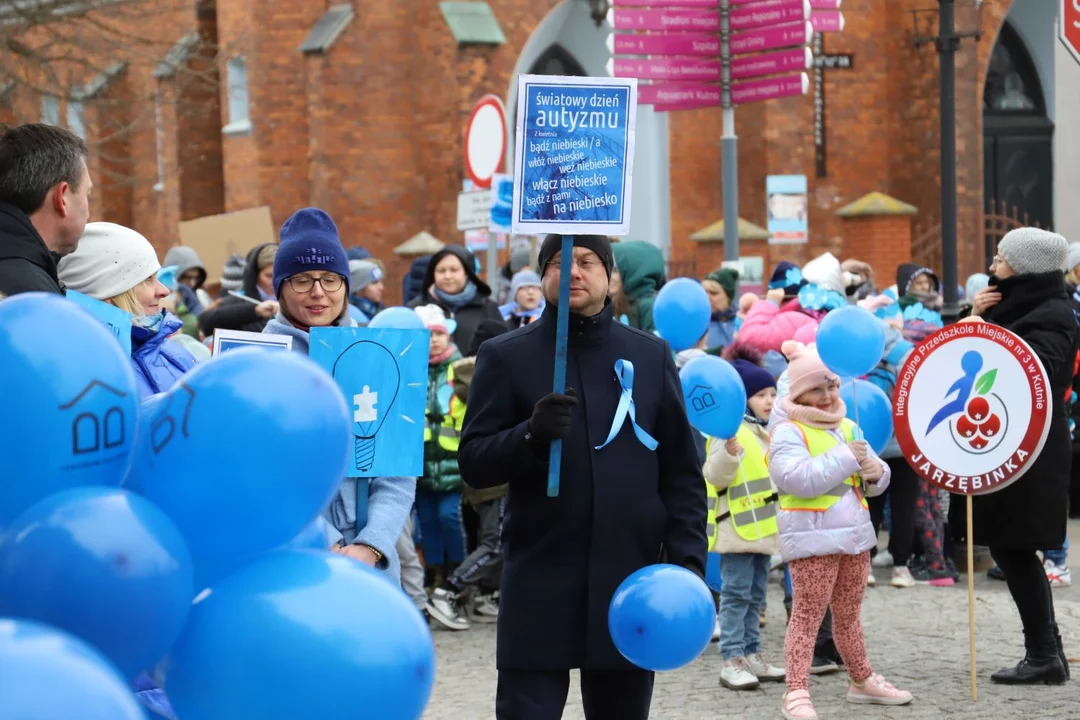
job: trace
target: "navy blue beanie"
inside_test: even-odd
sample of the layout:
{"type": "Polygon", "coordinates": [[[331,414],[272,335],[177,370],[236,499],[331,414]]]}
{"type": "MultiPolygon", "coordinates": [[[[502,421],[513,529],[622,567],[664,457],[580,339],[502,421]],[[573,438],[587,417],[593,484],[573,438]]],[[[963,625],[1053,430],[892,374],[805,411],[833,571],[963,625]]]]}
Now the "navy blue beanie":
{"type": "Polygon", "coordinates": [[[303,208],[295,213],[283,224],[280,234],[280,244],[275,257],[273,275],[274,292],[280,297],[281,286],[288,278],[306,271],[319,270],[337,273],[343,277],[348,295],[351,274],[347,254],[340,241],[336,226],[328,213],[316,208],[303,208]]]}
{"type": "Polygon", "coordinates": [[[775,388],[776,382],[769,371],[763,367],[738,357],[730,362],[741,378],[746,390],[746,395],[748,399],[761,391],[770,387],[775,388]]]}
{"type": "Polygon", "coordinates": [[[802,276],[800,268],[792,262],[784,260],[778,263],[772,274],[768,287],[771,289],[783,289],[786,297],[792,297],[797,296],[802,287],[806,285],[806,281],[802,276]]]}

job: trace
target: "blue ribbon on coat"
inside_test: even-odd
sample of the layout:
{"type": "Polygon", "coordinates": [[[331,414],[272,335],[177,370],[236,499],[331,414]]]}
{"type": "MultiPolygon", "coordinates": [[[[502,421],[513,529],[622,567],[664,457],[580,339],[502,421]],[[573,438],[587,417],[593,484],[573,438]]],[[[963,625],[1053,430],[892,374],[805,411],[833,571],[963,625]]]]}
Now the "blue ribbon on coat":
{"type": "Polygon", "coordinates": [[[614,370],[621,387],[621,395],[607,439],[603,444],[595,447],[596,450],[601,450],[613,441],[620,431],[628,415],[637,439],[650,451],[654,451],[659,443],[636,423],[636,408],[632,395],[634,375],[634,368],[632,362],[620,359],[615,362],[614,370]]]}

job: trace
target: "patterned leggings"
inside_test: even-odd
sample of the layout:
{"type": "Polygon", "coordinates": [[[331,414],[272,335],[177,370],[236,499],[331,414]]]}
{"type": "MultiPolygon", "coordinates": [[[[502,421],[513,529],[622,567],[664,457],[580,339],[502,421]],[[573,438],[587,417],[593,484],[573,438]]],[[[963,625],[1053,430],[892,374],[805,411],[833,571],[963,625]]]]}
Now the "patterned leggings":
{"type": "Polygon", "coordinates": [[[870,567],[869,551],[858,555],[830,555],[789,561],[793,588],[794,606],[785,641],[785,654],[788,690],[807,690],[816,637],[827,608],[832,609],[834,641],[852,680],[860,684],[873,673],[867,656],[860,618],[862,600],[870,567]]]}
{"type": "Polygon", "coordinates": [[[941,506],[939,493],[936,486],[932,486],[925,480],[919,477],[915,513],[915,526],[923,551],[926,563],[933,571],[942,572],[946,570],[943,548],[945,518],[941,506]]]}

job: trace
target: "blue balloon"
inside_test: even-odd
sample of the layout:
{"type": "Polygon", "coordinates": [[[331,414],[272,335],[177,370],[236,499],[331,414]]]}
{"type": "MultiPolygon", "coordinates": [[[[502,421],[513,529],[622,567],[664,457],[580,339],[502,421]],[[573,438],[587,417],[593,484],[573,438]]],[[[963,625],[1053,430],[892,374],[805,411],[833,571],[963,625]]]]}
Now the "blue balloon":
{"type": "Polygon", "coordinates": [[[162,407],[170,400],[166,392],[150,396],[143,400],[138,412],[138,419],[135,437],[135,445],[132,462],[128,474],[122,484],[123,488],[141,494],[141,478],[147,474],[152,453],[150,449],[151,441],[151,422],[158,408],[162,407]]]}
{"type": "Polygon", "coordinates": [[[85,642],[56,629],[27,620],[0,619],[0,696],[3,718],[91,718],[103,720],[145,720],[145,715],[131,690],[107,660],[85,642]]]}
{"type": "Polygon", "coordinates": [[[885,335],[883,322],[865,309],[855,306],[849,306],[829,312],[821,322],[816,335],[816,345],[820,358],[829,369],[844,378],[852,378],[866,375],[876,367],[884,355],[885,335]]]}
{"type": "Polygon", "coordinates": [[[139,395],[130,362],[105,326],[75,304],[57,295],[30,292],[0,302],[0,396],[3,400],[0,445],[4,480],[0,484],[0,529],[39,500],[64,489],[86,486],[119,486],[128,470],[132,455],[139,395]]]}
{"type": "Polygon", "coordinates": [[[123,490],[92,487],[64,491],[39,502],[15,520],[0,547],[0,615],[27,618],[55,626],[92,644],[111,660],[129,679],[154,666],[167,652],[182,629],[194,596],[191,557],[179,532],[166,515],[143,498],[123,490]]]}
{"type": "Polygon", "coordinates": [[[376,314],[367,327],[374,328],[399,329],[425,329],[422,319],[413,309],[404,307],[389,307],[376,314]]]}
{"type": "Polygon", "coordinates": [[[669,564],[657,564],[638,570],[621,583],[614,595],[609,608],[609,630],[614,644],[624,657],[638,667],[653,671],[669,671],[685,666],[698,657],[709,645],[716,620],[715,605],[706,583],[688,569],[669,564]]]}
{"type": "Polygon", "coordinates": [[[289,352],[269,353],[252,348],[230,351],[200,365],[182,378],[152,415],[145,475],[139,478],[140,491],[174,521],[187,541],[195,563],[196,586],[201,588],[262,553],[289,542],[326,508],[339,486],[353,452],[352,419],[340,390],[329,374],[301,354],[289,352]]]}
{"type": "Polygon", "coordinates": [[[688,418],[692,426],[705,434],[727,440],[737,433],[745,413],[747,401],[745,387],[739,374],[731,364],[716,356],[709,355],[693,359],[680,370],[680,377],[688,418]]]}
{"type": "Polygon", "coordinates": [[[185,630],[172,651],[166,686],[178,717],[205,720],[328,718],[364,717],[385,720],[418,720],[432,692],[435,668],[433,644],[429,628],[403,592],[375,570],[344,556],[300,550],[275,552],[227,577],[195,605],[185,630]]]}
{"type": "Polygon", "coordinates": [[[701,283],[689,278],[677,278],[665,284],[657,294],[653,308],[653,320],[658,334],[668,342],[673,350],[677,352],[696,346],[706,333],[711,316],[711,304],[707,293],[701,283]]]}
{"type": "Polygon", "coordinates": [[[866,441],[876,453],[880,454],[888,444],[893,434],[893,414],[891,401],[883,390],[869,381],[857,379],[842,384],[840,395],[847,407],[846,416],[857,423],[866,441]]]}
{"type": "Polygon", "coordinates": [[[296,549],[330,550],[330,537],[328,531],[328,523],[323,516],[319,516],[299,534],[288,543],[286,547],[296,549]]]}

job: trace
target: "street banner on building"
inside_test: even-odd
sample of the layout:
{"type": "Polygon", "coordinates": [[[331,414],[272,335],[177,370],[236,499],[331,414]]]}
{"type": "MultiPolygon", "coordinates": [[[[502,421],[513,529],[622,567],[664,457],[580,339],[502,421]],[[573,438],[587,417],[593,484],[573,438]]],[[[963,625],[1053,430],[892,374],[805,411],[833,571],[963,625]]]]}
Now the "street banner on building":
{"type": "Polygon", "coordinates": [[[925,338],[912,352],[898,375],[894,401],[894,425],[896,438],[907,462],[923,479],[953,494],[980,495],[1003,489],[1023,475],[1042,452],[1049,430],[1053,405],[1049,379],[1039,358],[1019,336],[997,325],[976,321],[950,325],[925,338]]]}
{"type": "Polygon", "coordinates": [[[128,313],[113,305],[98,300],[68,288],[66,298],[74,302],[100,322],[114,335],[123,349],[126,356],[130,356],[132,351],[131,331],[132,327],[132,316],[128,313]]]}
{"type": "Polygon", "coordinates": [[[637,90],[637,79],[521,75],[518,82],[518,108],[516,132],[513,233],[534,234],[547,233],[625,235],[629,232],[637,90]]]}
{"type": "MultiPolygon", "coordinates": [[[[311,329],[309,357],[330,373],[344,393],[353,421],[351,426],[354,438],[347,476],[361,478],[391,476],[419,477],[423,474],[424,432],[426,419],[428,364],[430,332],[423,330],[330,327],[311,329]]],[[[448,384],[446,392],[453,392],[448,384]]]]}
{"type": "Polygon", "coordinates": [[[808,242],[808,211],[807,178],[803,175],[766,176],[767,228],[770,234],[769,244],[803,244],[808,242]]]}

